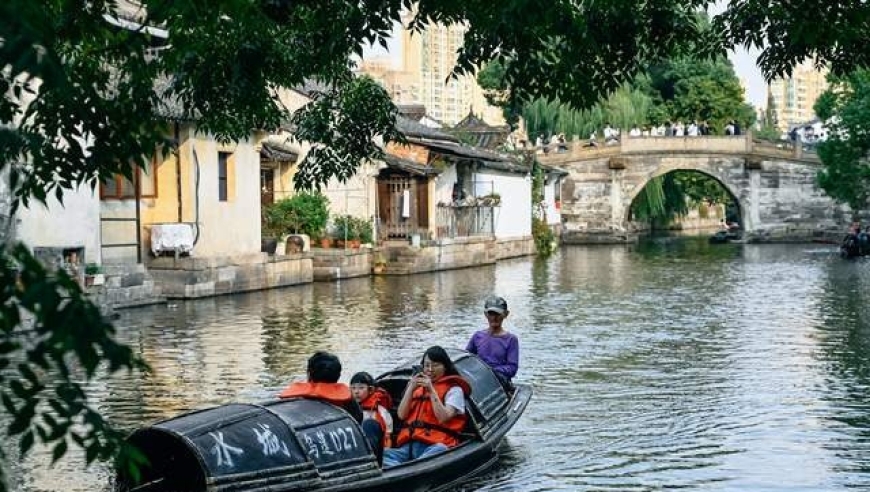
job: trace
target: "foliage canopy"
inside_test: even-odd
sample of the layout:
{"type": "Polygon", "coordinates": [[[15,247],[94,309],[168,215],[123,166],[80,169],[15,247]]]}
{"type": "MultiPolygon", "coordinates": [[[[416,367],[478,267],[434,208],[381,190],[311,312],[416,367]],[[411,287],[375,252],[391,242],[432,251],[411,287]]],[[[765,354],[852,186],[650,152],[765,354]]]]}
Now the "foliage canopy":
{"type": "Polygon", "coordinates": [[[870,70],[858,70],[848,76],[832,78],[832,87],[819,98],[815,106],[815,111],[828,127],[828,139],[818,145],[817,151],[825,167],[819,174],[819,184],[829,195],[846,204],[855,212],[868,209],[870,205],[870,70]]]}

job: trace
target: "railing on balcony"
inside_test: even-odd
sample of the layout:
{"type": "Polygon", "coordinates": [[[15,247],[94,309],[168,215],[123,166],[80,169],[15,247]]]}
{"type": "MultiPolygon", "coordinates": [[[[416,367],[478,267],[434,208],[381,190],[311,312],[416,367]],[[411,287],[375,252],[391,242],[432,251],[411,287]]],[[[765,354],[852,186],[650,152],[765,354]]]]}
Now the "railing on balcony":
{"type": "Polygon", "coordinates": [[[478,236],[494,236],[495,213],[497,206],[481,206],[477,205],[459,206],[437,206],[435,217],[435,229],[436,237],[440,239],[447,238],[478,236]]]}

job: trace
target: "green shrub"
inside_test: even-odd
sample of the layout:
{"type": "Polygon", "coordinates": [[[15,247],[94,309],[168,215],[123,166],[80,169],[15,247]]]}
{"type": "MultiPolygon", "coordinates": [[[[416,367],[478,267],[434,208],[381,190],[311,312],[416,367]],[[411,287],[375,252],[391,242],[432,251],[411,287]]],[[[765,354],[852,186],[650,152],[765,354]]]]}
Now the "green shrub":
{"type": "Polygon", "coordinates": [[[356,234],[361,243],[372,243],[373,241],[372,229],[371,225],[369,221],[363,218],[352,218],[353,226],[356,231],[356,234]]]}
{"type": "Polygon", "coordinates": [[[352,240],[359,239],[356,228],[354,226],[354,217],[350,215],[338,215],[333,220],[333,234],[336,239],[341,240],[352,240]]]}
{"type": "Polygon", "coordinates": [[[556,238],[551,228],[542,220],[537,218],[533,218],[532,231],[535,244],[538,255],[543,256],[549,256],[555,250],[556,242],[556,238]]]}
{"type": "Polygon", "coordinates": [[[263,212],[263,236],[279,237],[285,234],[292,233],[306,234],[314,238],[320,237],[325,229],[329,216],[328,208],[329,200],[322,193],[300,193],[288,198],[280,200],[266,207],[263,212]]]}
{"type": "Polygon", "coordinates": [[[333,218],[334,232],[334,238],[341,240],[358,240],[362,243],[372,243],[373,239],[371,225],[369,221],[363,218],[346,215],[341,215],[333,218]]]}

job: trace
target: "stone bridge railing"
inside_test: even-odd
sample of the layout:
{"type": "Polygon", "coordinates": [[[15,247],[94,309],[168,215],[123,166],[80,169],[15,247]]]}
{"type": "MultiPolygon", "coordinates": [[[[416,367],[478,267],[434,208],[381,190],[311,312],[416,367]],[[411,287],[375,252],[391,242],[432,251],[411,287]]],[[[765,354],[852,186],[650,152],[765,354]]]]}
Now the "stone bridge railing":
{"type": "Polygon", "coordinates": [[[621,140],[610,144],[600,144],[596,146],[588,146],[588,142],[576,139],[566,144],[568,149],[558,150],[547,148],[535,150],[541,163],[552,164],[626,154],[708,154],[755,155],[762,157],[793,159],[804,161],[818,161],[818,156],[814,151],[808,150],[799,145],[793,145],[789,142],[773,142],[754,139],[750,133],[746,135],[734,136],[632,137],[623,135],[621,140]]]}

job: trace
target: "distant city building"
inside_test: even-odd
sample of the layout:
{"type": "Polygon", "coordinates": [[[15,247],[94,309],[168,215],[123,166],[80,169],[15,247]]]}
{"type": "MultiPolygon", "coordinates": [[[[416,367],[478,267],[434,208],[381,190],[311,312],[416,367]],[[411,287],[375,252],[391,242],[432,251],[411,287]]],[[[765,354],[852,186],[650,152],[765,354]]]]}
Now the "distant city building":
{"type": "MultiPolygon", "coordinates": [[[[428,116],[449,126],[455,125],[467,115],[470,108],[488,124],[501,125],[505,123],[500,109],[487,103],[482,90],[477,84],[474,76],[461,76],[447,80],[457,60],[457,52],[462,46],[467,26],[460,24],[446,26],[431,23],[424,32],[413,32],[405,28],[401,35],[401,60],[397,68],[388,60],[382,58],[363,61],[358,70],[380,81],[397,104],[419,104],[425,106],[428,116]]],[[[403,16],[403,25],[408,26],[413,14],[409,12],[403,16]]]]}
{"type": "Polygon", "coordinates": [[[813,107],[819,96],[828,88],[827,78],[828,69],[817,70],[811,60],[795,67],[790,77],[772,80],[768,87],[768,89],[773,101],[773,111],[776,118],[777,128],[784,132],[796,125],[813,120],[816,116],[813,107]]]}
{"type": "Polygon", "coordinates": [[[381,83],[396,104],[415,104],[420,102],[420,79],[418,74],[406,71],[399,68],[395,68],[391,60],[387,58],[380,57],[367,60],[363,60],[359,65],[358,72],[367,74],[381,83]]]}

